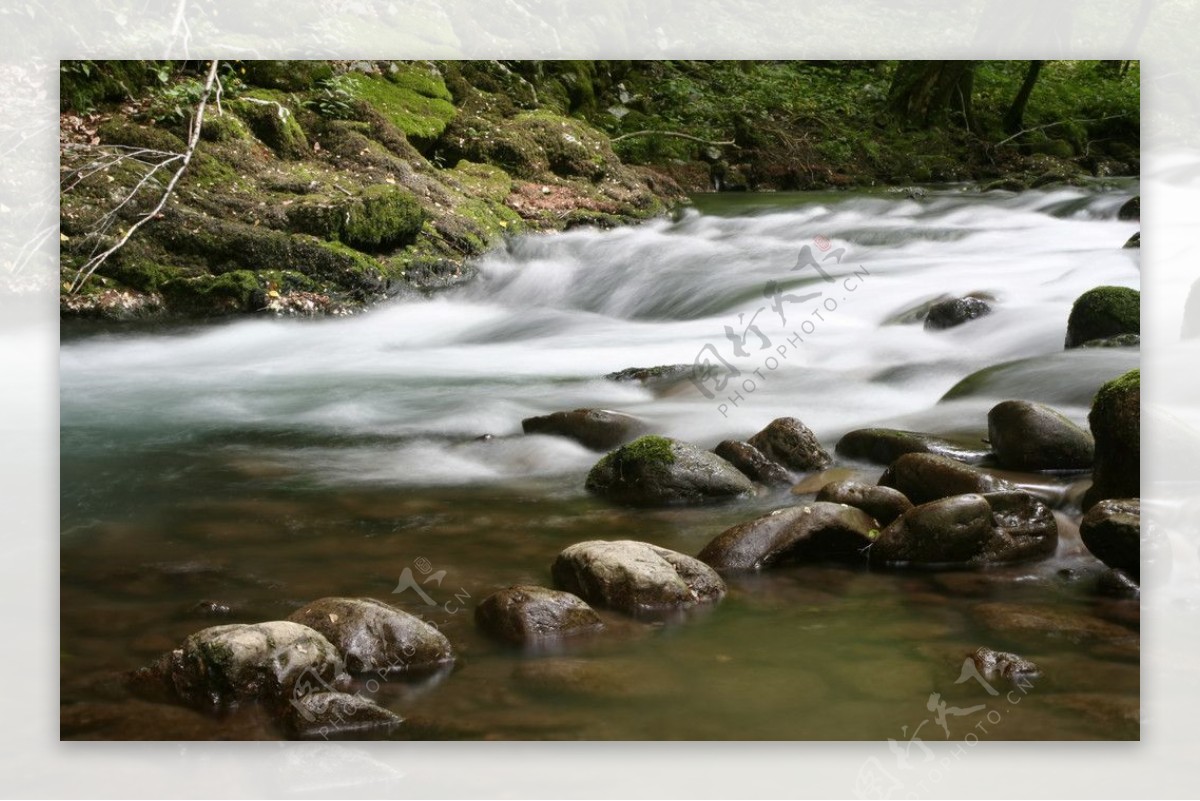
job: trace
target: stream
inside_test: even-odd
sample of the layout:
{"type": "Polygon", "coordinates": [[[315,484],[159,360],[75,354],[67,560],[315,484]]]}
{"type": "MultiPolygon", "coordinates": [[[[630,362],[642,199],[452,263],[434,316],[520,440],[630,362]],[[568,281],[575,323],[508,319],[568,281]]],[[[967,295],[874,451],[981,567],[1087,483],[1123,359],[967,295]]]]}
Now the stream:
{"type": "MultiPolygon", "coordinates": [[[[800,500],[785,489],[723,505],[649,510],[619,508],[585,493],[584,477],[601,455],[565,438],[521,434],[522,418],[577,407],[613,408],[645,419],[656,432],[710,448],[725,438],[745,439],[779,416],[797,416],[830,450],[848,430],[880,425],[982,440],[989,407],[1009,397],[1045,401],[1084,425],[1094,388],[1139,364],[1136,348],[1062,349],[1073,299],[1097,285],[1140,286],[1139,251],[1120,247],[1139,226],[1116,218],[1136,182],[1009,193],[945,186],[915,200],[895,191],[703,195],[675,217],[619,229],[518,237],[478,261],[478,280],[428,299],[400,299],[353,317],[312,320],[251,319],[116,331],[93,325],[65,329],[61,349],[61,732],[66,739],[280,739],[284,733],[254,704],[218,716],[136,698],[119,679],[208,625],[282,619],[308,600],[335,595],[375,597],[435,623],[456,647],[456,668],[418,681],[358,681],[357,690],[407,719],[392,739],[798,739],[811,740],[956,739],[1136,739],[1139,689],[1138,605],[1096,596],[1093,585],[1104,567],[1079,544],[1069,476],[1025,476],[1022,481],[1059,501],[1061,545],[1050,560],[977,572],[907,573],[808,565],[730,578],[723,603],[681,621],[636,621],[605,611],[606,634],[544,650],[517,650],[489,640],[473,626],[474,604],[511,583],[550,585],[549,564],[569,544],[590,539],[637,539],[693,555],[726,527],[800,500]],[[959,682],[964,655],[984,645],[1032,658],[1044,671],[1032,686],[991,696],[976,681],[959,682]],[[994,313],[941,332],[897,321],[906,311],[944,294],[987,293],[994,313]],[[715,368],[708,381],[682,381],[662,390],[603,377],[624,368],[693,363],[700,358],[715,368]],[[1000,605],[1050,607],[1068,621],[1060,631],[994,626],[1000,605]],[[425,597],[394,590],[404,569],[445,572],[425,597]],[[1012,364],[942,400],[966,375],[1003,362],[1012,364]],[[963,714],[936,719],[927,703],[935,692],[963,714]]],[[[837,465],[874,482],[884,466],[838,460],[837,465]]]]}

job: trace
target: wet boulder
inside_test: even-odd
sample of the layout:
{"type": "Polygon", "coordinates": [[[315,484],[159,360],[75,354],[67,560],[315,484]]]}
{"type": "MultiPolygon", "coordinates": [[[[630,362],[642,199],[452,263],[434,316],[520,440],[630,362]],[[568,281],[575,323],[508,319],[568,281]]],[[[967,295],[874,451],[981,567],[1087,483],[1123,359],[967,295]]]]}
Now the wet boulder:
{"type": "Polygon", "coordinates": [[[475,611],[475,620],[478,627],[493,637],[518,645],[534,643],[540,640],[564,637],[595,632],[604,627],[594,610],[578,597],[570,593],[536,586],[512,586],[491,594],[480,602],[475,611]]]}
{"type": "Polygon", "coordinates": [[[850,431],[839,440],[835,448],[837,454],[846,458],[866,460],[879,464],[889,465],[901,456],[908,453],[929,453],[944,456],[969,464],[978,463],[990,455],[990,451],[981,443],[950,439],[926,433],[884,428],[867,428],[850,431]]]}
{"type": "Polygon", "coordinates": [[[778,463],[769,459],[758,449],[746,442],[731,440],[724,440],[714,449],[714,453],[727,461],[753,481],[768,486],[791,486],[793,479],[788,470],[778,463]]]}
{"type": "Polygon", "coordinates": [[[1096,394],[1089,415],[1089,425],[1095,441],[1095,452],[1092,487],[1085,493],[1082,506],[1085,511],[1101,500],[1111,498],[1134,498],[1140,496],[1140,370],[1135,369],[1103,385],[1096,394]]]}
{"type": "Polygon", "coordinates": [[[748,443],[757,449],[768,458],[794,471],[808,471],[822,469],[830,464],[832,460],[830,456],[822,447],[813,432],[798,419],[790,417],[774,419],[769,425],[749,439],[748,443]]]}
{"type": "Polygon", "coordinates": [[[850,480],[832,482],[824,486],[816,495],[816,501],[843,504],[862,510],[872,517],[882,526],[887,526],[914,506],[909,499],[896,489],[850,480]]]}
{"type": "Polygon", "coordinates": [[[685,381],[693,379],[697,372],[696,366],[691,364],[678,364],[674,365],[661,365],[653,367],[633,367],[607,374],[605,378],[613,381],[630,383],[635,382],[658,394],[663,394],[685,381]]]}
{"type": "Polygon", "coordinates": [[[930,306],[924,322],[925,330],[942,330],[957,326],[991,313],[992,307],[987,301],[977,297],[969,296],[940,301],[930,306]]]}
{"type": "Polygon", "coordinates": [[[1073,304],[1068,320],[1065,347],[1069,349],[1078,347],[1091,340],[1102,339],[1119,335],[1140,333],[1140,291],[1131,288],[1114,286],[1101,286],[1085,292],[1073,304]]]}
{"type": "Polygon", "coordinates": [[[632,541],[597,541],[578,543],[567,548],[558,555],[552,567],[552,575],[556,586],[581,598],[589,603],[634,615],[672,611],[720,601],[726,590],[724,582],[712,568],[698,559],[644,542],[632,541]]]}
{"type": "Polygon", "coordinates": [[[871,564],[890,566],[910,566],[930,568],[957,568],[1009,563],[1048,556],[1056,549],[1058,537],[1057,524],[1050,510],[1041,502],[1024,492],[1008,491],[984,494],[971,493],[936,500],[913,508],[885,528],[870,549],[871,564]]]}
{"type": "Polygon", "coordinates": [[[586,479],[585,487],[589,491],[616,503],[638,506],[662,506],[724,500],[754,493],[753,483],[731,464],[715,454],[691,444],[659,436],[644,436],[611,452],[595,464],[586,479]]]}
{"type": "Polygon", "coordinates": [[[388,730],[403,724],[403,718],[361,696],[340,692],[320,691],[300,694],[293,698],[283,712],[282,721],[290,736],[302,739],[359,736],[370,730],[388,730]]]}
{"type": "Polygon", "coordinates": [[[998,651],[985,647],[980,647],[969,656],[978,672],[988,679],[1001,678],[1015,683],[1023,679],[1027,679],[1040,675],[1042,671],[1035,663],[1016,654],[1009,652],[998,651]]]}
{"type": "Polygon", "coordinates": [[[606,451],[635,439],[647,429],[645,423],[637,417],[611,410],[582,408],[569,411],[560,411],[548,415],[531,417],[521,421],[524,434],[546,434],[568,437],[593,450],[606,451]]]}
{"type": "Polygon", "coordinates": [[[1094,456],[1094,441],[1091,434],[1051,407],[1035,402],[1020,400],[1009,400],[996,405],[988,412],[988,436],[998,460],[1003,467],[1019,470],[1081,470],[1091,468],[1094,456]]]}
{"type": "Polygon", "coordinates": [[[273,621],[264,623],[222,625],[201,630],[187,637],[180,647],[164,655],[152,665],[135,672],[133,679],[136,686],[162,688],[178,700],[193,706],[227,706],[250,700],[285,703],[301,681],[316,682],[330,688],[346,681],[342,658],[335,646],[313,628],[289,621],[273,621]]]}
{"type": "Polygon", "coordinates": [[[698,558],[719,571],[759,570],[783,563],[832,561],[865,564],[867,548],[880,530],[876,520],[862,510],[837,503],[815,502],[808,504],[776,510],[759,518],[733,526],[714,538],[700,553],[698,558]]]}
{"type": "Polygon", "coordinates": [[[1117,219],[1125,221],[1135,221],[1140,220],[1140,196],[1134,196],[1124,203],[1119,209],[1117,215],[1117,219]]]}
{"type": "Polygon", "coordinates": [[[1123,249],[1127,249],[1140,248],[1140,231],[1135,233],[1123,244],[1123,249]]]}
{"type": "Polygon", "coordinates": [[[948,457],[925,453],[911,453],[900,456],[884,473],[879,480],[879,486],[891,487],[898,490],[915,504],[922,504],[954,495],[991,492],[1013,488],[1009,483],[977,468],[967,465],[948,457]]]}
{"type": "Polygon", "coordinates": [[[1102,574],[1097,581],[1096,589],[1098,594],[1113,598],[1130,599],[1136,599],[1140,597],[1140,588],[1138,582],[1124,571],[1119,569],[1109,569],[1102,574]]]}
{"type": "Polygon", "coordinates": [[[347,668],[354,673],[392,673],[411,672],[420,673],[434,670],[455,661],[449,641],[437,629],[413,615],[376,600],[368,598],[327,597],[309,603],[292,614],[288,619],[315,629],[341,650],[345,657],[347,668]]]}
{"type": "Polygon", "coordinates": [[[1125,572],[1136,580],[1140,579],[1140,500],[1135,498],[1123,499],[1109,499],[1098,502],[1087,511],[1080,524],[1080,537],[1089,551],[1108,566],[1125,572]]]}

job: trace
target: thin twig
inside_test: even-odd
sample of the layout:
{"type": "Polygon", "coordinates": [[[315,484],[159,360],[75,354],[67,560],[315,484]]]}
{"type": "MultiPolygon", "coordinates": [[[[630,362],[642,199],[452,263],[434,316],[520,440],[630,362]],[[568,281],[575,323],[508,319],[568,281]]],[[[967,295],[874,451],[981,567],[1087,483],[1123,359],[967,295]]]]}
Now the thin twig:
{"type": "Polygon", "coordinates": [[[609,141],[614,142],[633,137],[653,135],[670,136],[686,139],[709,145],[720,146],[730,146],[737,147],[734,141],[714,141],[679,132],[655,130],[643,130],[629,133],[627,133],[613,138],[609,141]]]}
{"type": "Polygon", "coordinates": [[[206,104],[216,78],[219,60],[212,60],[203,93],[198,104],[186,151],[182,155],[182,163],[169,182],[156,206],[130,226],[116,243],[102,253],[89,259],[79,270],[69,290],[72,294],[76,293],[99,267],[114,253],[126,244],[135,232],[144,224],[158,215],[165,206],[173,191],[189,164],[199,140],[206,104]]]}
{"type": "Polygon", "coordinates": [[[995,143],[994,147],[998,147],[1006,144],[1028,133],[1042,130],[1061,125],[1072,123],[1083,123],[1100,122],[1116,118],[1127,116],[1126,114],[1115,114],[1093,119],[1065,120],[1022,130],[999,142],[995,143]]]}

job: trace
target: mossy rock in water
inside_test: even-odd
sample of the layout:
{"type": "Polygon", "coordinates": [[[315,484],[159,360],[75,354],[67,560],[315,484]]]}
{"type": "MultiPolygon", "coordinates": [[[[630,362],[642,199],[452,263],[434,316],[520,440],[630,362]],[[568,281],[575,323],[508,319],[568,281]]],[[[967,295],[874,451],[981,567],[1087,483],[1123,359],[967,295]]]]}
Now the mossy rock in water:
{"type": "Polygon", "coordinates": [[[385,77],[351,73],[349,77],[359,98],[380,113],[419,147],[430,144],[440,136],[456,113],[451,96],[440,74],[435,69],[412,64],[396,64],[396,70],[385,77]]]}
{"type": "Polygon", "coordinates": [[[1082,507],[1085,511],[1101,500],[1112,498],[1134,498],[1140,496],[1140,369],[1134,369],[1103,385],[1095,396],[1089,416],[1089,424],[1095,440],[1095,454],[1093,484],[1084,496],[1082,507]]]}
{"type": "Polygon", "coordinates": [[[1138,334],[1140,330],[1140,291],[1126,287],[1101,286],[1084,293],[1075,302],[1069,315],[1065,345],[1066,349],[1078,347],[1089,341],[1127,334],[1138,334]]]}
{"type": "Polygon", "coordinates": [[[355,199],[345,207],[341,228],[341,239],[352,247],[368,251],[388,250],[411,241],[420,230],[424,220],[424,212],[415,197],[407,191],[397,187],[385,186],[369,187],[360,197],[355,199]]]}
{"type": "Polygon", "coordinates": [[[144,292],[157,292],[167,283],[182,276],[181,270],[177,267],[162,264],[152,259],[120,254],[118,259],[112,259],[101,268],[101,273],[114,279],[125,286],[144,292]]]}
{"type": "Polygon", "coordinates": [[[588,475],[585,486],[589,491],[618,503],[639,506],[658,506],[726,499],[753,493],[753,483],[732,465],[715,454],[691,444],[659,436],[647,435],[611,452],[597,463],[588,475]]]}
{"type": "Polygon", "coordinates": [[[296,160],[305,158],[310,152],[306,136],[294,112],[287,105],[287,96],[266,91],[251,93],[228,103],[228,107],[244,119],[255,136],[274,151],[280,158],[296,160]]]}

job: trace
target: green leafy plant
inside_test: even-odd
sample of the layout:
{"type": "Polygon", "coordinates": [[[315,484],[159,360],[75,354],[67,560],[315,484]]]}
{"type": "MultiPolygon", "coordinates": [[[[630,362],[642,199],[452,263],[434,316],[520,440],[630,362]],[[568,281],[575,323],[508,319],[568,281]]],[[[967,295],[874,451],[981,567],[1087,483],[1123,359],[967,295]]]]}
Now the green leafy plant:
{"type": "Polygon", "coordinates": [[[354,117],[354,106],[358,96],[357,88],[352,80],[345,74],[338,74],[318,81],[314,94],[304,105],[324,117],[330,119],[345,119],[354,117]]]}

